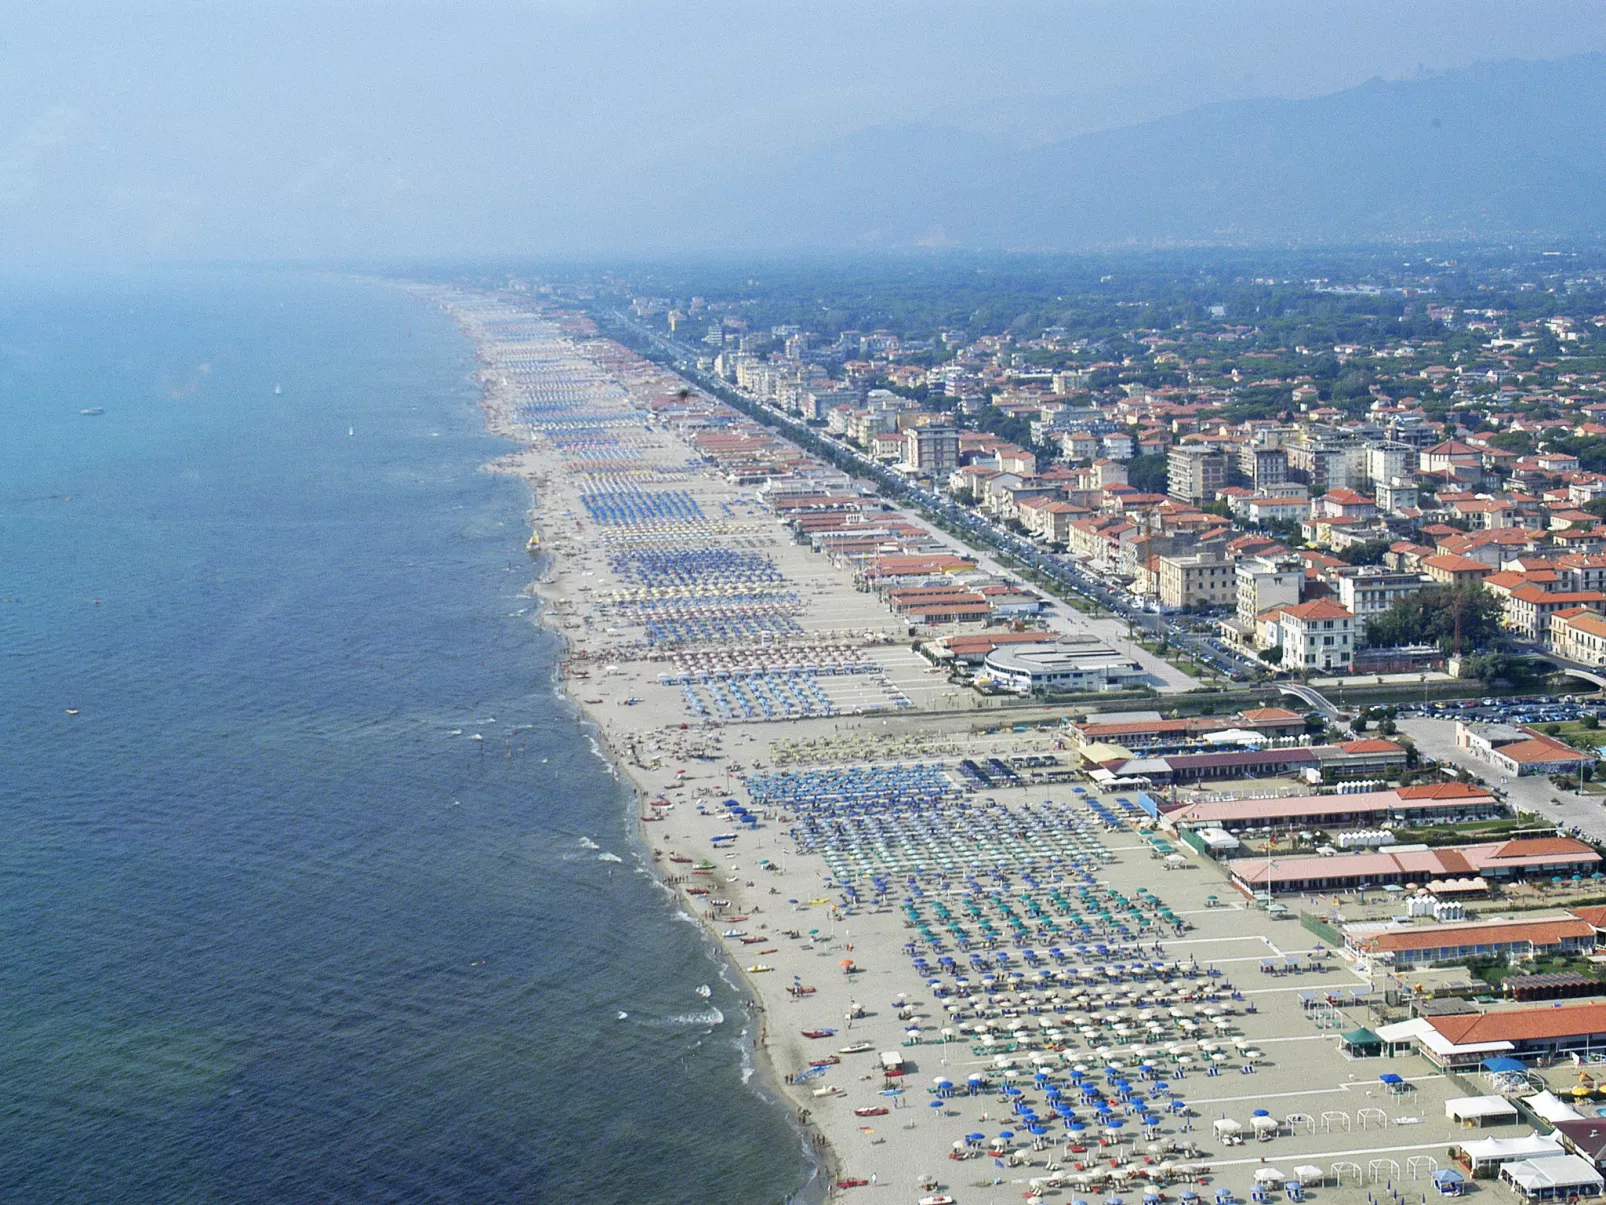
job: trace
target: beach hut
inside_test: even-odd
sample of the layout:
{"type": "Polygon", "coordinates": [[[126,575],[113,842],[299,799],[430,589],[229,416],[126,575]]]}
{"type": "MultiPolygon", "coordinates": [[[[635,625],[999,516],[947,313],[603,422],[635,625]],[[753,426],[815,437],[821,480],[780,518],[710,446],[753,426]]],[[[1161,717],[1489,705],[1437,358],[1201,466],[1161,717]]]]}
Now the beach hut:
{"type": "Polygon", "coordinates": [[[1365,1027],[1360,1027],[1340,1035],[1340,1049],[1348,1058],[1363,1058],[1382,1057],[1383,1040],[1375,1032],[1365,1027]]]}
{"type": "Polygon", "coordinates": [[[1435,1189],[1440,1195],[1461,1196],[1465,1190],[1465,1177],[1457,1170],[1450,1168],[1444,1168],[1433,1172],[1432,1180],[1435,1189]]]}

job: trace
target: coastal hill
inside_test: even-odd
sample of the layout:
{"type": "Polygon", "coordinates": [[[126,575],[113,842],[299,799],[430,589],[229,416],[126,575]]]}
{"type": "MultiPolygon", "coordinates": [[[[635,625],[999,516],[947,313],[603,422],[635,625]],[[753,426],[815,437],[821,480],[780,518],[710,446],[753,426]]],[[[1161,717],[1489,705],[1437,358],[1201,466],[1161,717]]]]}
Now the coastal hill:
{"type": "Polygon", "coordinates": [[[1402,81],[1376,80],[1306,101],[1254,100],[1215,104],[1125,128],[1110,129],[1024,150],[978,134],[930,125],[874,129],[831,142],[807,157],[757,166],[739,202],[689,190],[703,219],[718,221],[724,236],[759,245],[878,247],[925,245],[1051,249],[1185,243],[1341,242],[1404,238],[1578,235],[1606,229],[1606,56],[1591,54],[1551,62],[1499,62],[1402,81]]]}

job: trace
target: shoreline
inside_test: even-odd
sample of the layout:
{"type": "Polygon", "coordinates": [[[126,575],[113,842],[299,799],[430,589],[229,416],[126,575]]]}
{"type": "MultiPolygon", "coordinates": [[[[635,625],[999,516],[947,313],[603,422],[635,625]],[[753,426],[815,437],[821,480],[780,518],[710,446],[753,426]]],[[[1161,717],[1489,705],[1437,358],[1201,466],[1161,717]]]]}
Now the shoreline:
{"type": "MultiPolygon", "coordinates": [[[[1241,1200],[1272,1156],[1306,1172],[1357,1155],[1348,1122],[1363,1090],[1335,1035],[1373,1022],[1366,975],[1317,944],[1294,987],[1255,977],[1311,948],[1315,935],[1238,901],[1217,865],[1157,832],[1136,803],[1070,783],[1077,763],[1059,734],[956,699],[944,675],[910,648],[907,626],[855,582],[853,570],[795,537],[757,482],[809,499],[850,492],[776,437],[597,331],[588,318],[497,295],[432,289],[478,349],[486,429],[521,448],[486,467],[527,481],[539,543],[531,585],[542,625],[562,639],[555,688],[570,702],[634,808],[638,858],[722,956],[718,966],[747,1009],[736,1036],[747,1085],[763,1103],[785,1102],[804,1160],[794,1204],[879,1187],[975,1205],[1042,1199],[1057,1205],[1130,1191],[1149,1205],[1212,1181],[1241,1200]],[[1243,1158],[1212,1124],[1263,1102],[1275,1109],[1315,1108],[1337,1128],[1317,1130],[1312,1114],[1288,1113],[1266,1155],[1243,1158]],[[1325,989],[1335,1023],[1312,1030],[1306,993],[1325,989]]],[[[1442,1154],[1455,1139],[1434,1109],[1455,1089],[1431,1073],[1412,1076],[1413,1113],[1391,1119],[1387,1150],[1442,1154]]],[[[1365,1197],[1324,1183],[1346,1205],[1365,1197]]]]}
{"type": "Polygon", "coordinates": [[[582,699],[569,675],[576,644],[559,622],[557,607],[568,597],[554,588],[559,555],[541,537],[541,500],[550,478],[530,463],[531,437],[518,427],[510,411],[512,390],[494,374],[483,336],[456,311],[446,310],[473,348],[480,368],[472,377],[481,388],[477,402],[489,434],[515,444],[522,450],[484,464],[485,471],[520,478],[531,500],[525,516],[537,545],[529,549],[533,573],[524,590],[538,606],[538,622],[560,642],[554,669],[554,691],[568,703],[602,759],[625,788],[632,812],[627,830],[639,863],[665,892],[672,905],[693,921],[714,967],[729,972],[728,982],[744,1003],[745,1013],[737,1046],[739,1063],[752,1074],[742,1076],[742,1084],[767,1104],[783,1111],[797,1138],[805,1172],[802,1182],[783,1197],[780,1205],[820,1205],[831,1197],[836,1156],[826,1132],[806,1119],[805,1106],[788,1089],[787,1079],[766,1040],[769,1012],[762,991],[729,948],[721,943],[715,922],[697,914],[675,876],[667,872],[644,821],[651,795],[649,784],[633,771],[631,755],[602,716],[582,699]]]}
{"type": "Polygon", "coordinates": [[[486,429],[520,448],[484,467],[527,482],[538,622],[561,640],[554,681],[637,813],[629,835],[644,868],[722,957],[715,963],[746,1009],[736,1040],[745,1083],[764,1104],[784,1103],[803,1155],[804,1181],[784,1199],[793,1205],[879,1187],[971,1205],[1140,1197],[1144,1204],[1252,1197],[1277,1159],[1334,1205],[1368,1201],[1356,1156],[1398,1183],[1402,1161],[1415,1173],[1461,1138],[1439,1114],[1459,1088],[1414,1053],[1398,1063],[1409,1104],[1341,1050],[1339,1034],[1384,1020],[1369,972],[1312,930],[1240,899],[1218,864],[1166,833],[1132,800],[1083,786],[1061,732],[967,705],[909,645],[907,625],[781,519],[788,510],[811,517],[851,489],[733,410],[600,333],[587,317],[519,297],[414,286],[450,312],[476,349],[486,429]]]}

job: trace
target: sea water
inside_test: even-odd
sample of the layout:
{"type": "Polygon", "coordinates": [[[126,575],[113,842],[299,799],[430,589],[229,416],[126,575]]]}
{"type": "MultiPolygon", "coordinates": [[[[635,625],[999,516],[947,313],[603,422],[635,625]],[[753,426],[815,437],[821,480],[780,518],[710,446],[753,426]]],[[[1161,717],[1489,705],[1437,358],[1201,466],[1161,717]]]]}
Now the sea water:
{"type": "Polygon", "coordinates": [[[643,869],[628,798],[555,688],[556,640],[535,626],[523,483],[481,470],[510,446],[484,434],[470,345],[440,311],[392,287],[315,276],[193,275],[0,289],[0,1185],[6,1202],[759,1202],[779,1200],[803,1178],[803,1155],[783,1113],[750,1082],[744,1003],[714,965],[705,939],[643,869]]]}

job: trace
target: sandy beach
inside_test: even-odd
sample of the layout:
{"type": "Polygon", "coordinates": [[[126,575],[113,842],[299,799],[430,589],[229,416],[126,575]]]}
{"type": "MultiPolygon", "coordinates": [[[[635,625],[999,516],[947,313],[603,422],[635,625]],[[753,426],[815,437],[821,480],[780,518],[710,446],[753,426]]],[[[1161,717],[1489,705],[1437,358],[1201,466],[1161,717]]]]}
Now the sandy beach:
{"type": "Polygon", "coordinates": [[[1422,1195],[1458,1133],[1444,1117],[1443,1101],[1466,1090],[1417,1059],[1355,1061],[1341,1053],[1338,1033],[1369,1022],[1373,984],[1295,920],[1273,919],[1230,891],[1214,865],[1143,830],[1137,808],[1046,773],[1057,764],[1055,728],[1019,731],[964,698],[908,646],[907,628],[843,569],[793,538],[755,486],[731,479],[728,440],[744,438],[744,456],[777,454],[750,422],[595,332],[582,316],[536,310],[520,299],[428,289],[478,345],[488,423],[523,449],[494,466],[530,481],[544,621],[569,643],[564,684],[637,790],[645,853],[688,915],[700,919],[752,990],[755,1063],[787,1098],[833,1193],[912,1201],[935,1195],[971,1202],[1249,1198],[1299,1178],[1309,1196],[1357,1201],[1422,1195]]]}

